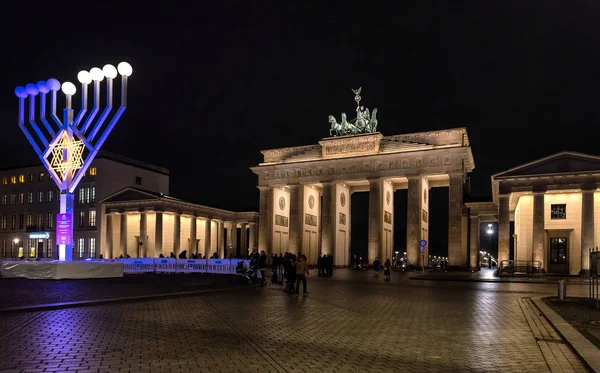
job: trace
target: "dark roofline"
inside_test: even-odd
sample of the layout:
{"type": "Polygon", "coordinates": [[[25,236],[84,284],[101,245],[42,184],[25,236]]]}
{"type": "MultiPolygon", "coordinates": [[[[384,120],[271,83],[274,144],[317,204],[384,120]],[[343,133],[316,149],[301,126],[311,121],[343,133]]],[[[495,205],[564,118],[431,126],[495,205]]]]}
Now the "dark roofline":
{"type": "MultiPolygon", "coordinates": [[[[137,160],[113,153],[108,152],[104,151],[100,151],[96,156],[95,160],[100,159],[105,159],[113,161],[119,163],[143,169],[150,171],[159,173],[165,175],[169,176],[169,170],[166,168],[154,165],[137,160]]],[[[25,168],[42,166],[41,162],[37,162],[35,163],[31,163],[15,166],[3,168],[0,168],[0,172],[7,171],[11,171],[20,169],[25,168]]]]}

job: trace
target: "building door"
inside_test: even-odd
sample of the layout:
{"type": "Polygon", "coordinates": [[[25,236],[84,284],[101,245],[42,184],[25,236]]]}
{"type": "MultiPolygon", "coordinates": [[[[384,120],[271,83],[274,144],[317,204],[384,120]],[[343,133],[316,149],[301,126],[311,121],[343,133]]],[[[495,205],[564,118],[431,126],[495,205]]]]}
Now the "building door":
{"type": "Polygon", "coordinates": [[[569,273],[568,262],[568,242],[566,237],[551,237],[549,240],[549,254],[548,273],[569,273]]]}

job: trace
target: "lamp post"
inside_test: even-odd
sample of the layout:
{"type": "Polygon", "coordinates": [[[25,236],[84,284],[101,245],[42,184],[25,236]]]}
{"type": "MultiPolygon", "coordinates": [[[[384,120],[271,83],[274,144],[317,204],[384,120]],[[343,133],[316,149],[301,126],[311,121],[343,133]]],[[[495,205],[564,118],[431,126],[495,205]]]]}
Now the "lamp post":
{"type": "MultiPolygon", "coordinates": [[[[491,238],[494,232],[492,228],[493,225],[490,223],[488,223],[487,236],[488,234],[488,250],[490,250],[490,254],[488,255],[491,255],[491,238]]],[[[488,267],[491,268],[491,262],[488,257],[488,267]]]]}
{"type": "Polygon", "coordinates": [[[72,99],[77,90],[72,82],[65,82],[61,85],[58,80],[52,78],[48,80],[17,87],[14,92],[19,99],[19,107],[18,124],[30,144],[60,190],[60,212],[57,216],[57,234],[56,241],[59,246],[59,261],[72,261],[74,192],[82,178],[108,136],[126,109],[128,77],[132,74],[132,66],[126,62],[120,62],[117,68],[107,63],[102,69],[95,67],[89,71],[80,71],[77,77],[82,86],[81,107],[77,116],[73,117],[72,99]],[[112,110],[113,100],[113,79],[117,77],[117,73],[121,75],[121,99],[120,106],[107,125],[103,126],[112,110]],[[56,110],[57,92],[60,88],[65,95],[65,107],[62,120],[57,116],[56,110]],[[100,82],[106,78],[106,106],[98,119],[94,120],[100,108],[100,82]],[[88,85],[93,82],[94,88],[94,106],[86,118],[88,98],[88,85]],[[51,96],[50,116],[52,124],[46,117],[46,96],[49,92],[51,96]],[[39,119],[45,131],[36,123],[36,97],[39,93],[40,98],[39,103],[39,119]],[[25,121],[25,102],[27,98],[29,106],[28,127],[25,121]],[[30,128],[35,132],[31,134],[30,128]]]}
{"type": "MultiPolygon", "coordinates": [[[[13,240],[14,244],[14,249],[18,254],[18,246],[19,240],[20,239],[16,238],[13,240]]],[[[14,258],[15,257],[16,257],[14,253],[14,251],[11,256],[14,258]]]]}

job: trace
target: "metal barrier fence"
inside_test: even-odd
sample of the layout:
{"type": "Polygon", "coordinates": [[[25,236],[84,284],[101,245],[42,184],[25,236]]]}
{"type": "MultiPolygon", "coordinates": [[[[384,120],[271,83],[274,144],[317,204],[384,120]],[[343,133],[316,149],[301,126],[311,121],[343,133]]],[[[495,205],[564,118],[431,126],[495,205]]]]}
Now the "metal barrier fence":
{"type": "Polygon", "coordinates": [[[250,266],[249,260],[210,259],[185,259],[163,258],[130,258],[126,259],[122,259],[110,260],[123,263],[124,267],[123,273],[203,273],[226,274],[236,274],[236,269],[239,263],[243,262],[246,267],[250,266]]]}
{"type": "Polygon", "coordinates": [[[540,261],[514,260],[501,260],[497,270],[497,274],[501,276],[506,275],[512,276],[516,273],[522,273],[528,275],[539,274],[544,272],[542,265],[540,261]]]}

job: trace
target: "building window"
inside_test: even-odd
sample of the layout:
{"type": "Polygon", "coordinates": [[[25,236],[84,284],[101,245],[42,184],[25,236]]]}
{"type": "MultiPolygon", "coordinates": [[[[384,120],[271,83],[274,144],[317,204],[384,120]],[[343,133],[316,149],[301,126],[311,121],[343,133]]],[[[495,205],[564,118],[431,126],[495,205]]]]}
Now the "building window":
{"type": "Polygon", "coordinates": [[[85,188],[85,198],[86,202],[84,202],[90,204],[90,188],[85,188]]]}
{"type": "Polygon", "coordinates": [[[91,167],[90,170],[90,174],[91,176],[95,176],[97,175],[97,171],[96,167],[91,167]]]}
{"type": "Polygon", "coordinates": [[[85,213],[85,211],[80,211],[79,216],[79,226],[80,228],[84,227],[85,213]]]}
{"type": "Polygon", "coordinates": [[[85,253],[85,240],[84,238],[80,238],[79,237],[78,242],[79,258],[83,258],[85,253]]]}
{"type": "Polygon", "coordinates": [[[2,180],[2,184],[4,185],[8,185],[8,177],[3,177],[2,180]]]}
{"type": "Polygon", "coordinates": [[[16,194],[12,194],[11,197],[11,204],[14,204],[12,205],[16,204],[16,194]]]}
{"type": "Polygon", "coordinates": [[[33,215],[32,213],[28,213],[27,224],[28,227],[31,227],[33,224],[33,215]]]}
{"type": "Polygon", "coordinates": [[[89,213],[89,227],[95,227],[96,225],[96,210],[90,210],[89,213]]]}
{"type": "Polygon", "coordinates": [[[33,203],[33,192],[29,192],[28,195],[28,203],[31,204],[33,203]]]}
{"type": "Polygon", "coordinates": [[[38,203],[42,203],[44,200],[44,195],[43,191],[38,191],[38,203]]]}
{"type": "Polygon", "coordinates": [[[37,227],[40,231],[43,227],[43,214],[38,214],[37,217],[37,227]]]}
{"type": "Polygon", "coordinates": [[[35,179],[34,174],[29,174],[29,182],[33,182],[35,179]]]}
{"type": "Polygon", "coordinates": [[[47,197],[47,202],[53,202],[53,190],[48,190],[47,197]]]}
{"type": "Polygon", "coordinates": [[[52,213],[48,213],[47,216],[47,228],[53,228],[54,216],[54,214],[52,213]]]}
{"type": "Polygon", "coordinates": [[[96,239],[94,238],[90,238],[89,241],[89,248],[90,258],[95,258],[96,256],[96,247],[95,242],[96,244],[96,239]]]}
{"type": "Polygon", "coordinates": [[[11,184],[16,184],[17,182],[17,177],[15,176],[11,176],[11,184]]]}
{"type": "Polygon", "coordinates": [[[90,201],[93,203],[95,203],[95,187],[91,187],[90,190],[90,201]]]}
{"type": "Polygon", "coordinates": [[[2,203],[3,205],[7,205],[8,199],[8,195],[6,194],[4,194],[2,198],[2,203]]]}
{"type": "Polygon", "coordinates": [[[42,172],[40,173],[39,174],[39,181],[43,181],[45,176],[46,175],[42,172]]]}
{"type": "Polygon", "coordinates": [[[13,214],[11,217],[11,228],[12,230],[16,229],[16,215],[13,214]]]}
{"type": "Polygon", "coordinates": [[[551,207],[551,219],[566,219],[566,204],[552,204],[551,207]]]}
{"type": "Polygon", "coordinates": [[[53,252],[54,254],[53,245],[52,239],[47,239],[46,242],[47,254],[47,258],[53,258],[53,252]]]}
{"type": "Polygon", "coordinates": [[[24,214],[19,214],[19,229],[23,229],[24,225],[24,214]]]}
{"type": "Polygon", "coordinates": [[[142,178],[138,176],[136,176],[135,179],[135,184],[138,185],[142,185],[142,178]]]}
{"type": "Polygon", "coordinates": [[[20,174],[18,179],[19,181],[19,183],[24,183],[25,181],[25,176],[22,174],[20,174]]]}
{"type": "Polygon", "coordinates": [[[24,192],[20,192],[19,195],[19,202],[20,204],[24,204],[24,192]]]}
{"type": "Polygon", "coordinates": [[[7,228],[7,216],[5,215],[3,216],[2,217],[1,224],[1,228],[2,230],[6,230],[7,228]]]}
{"type": "Polygon", "coordinates": [[[35,258],[36,254],[36,248],[37,240],[28,239],[29,245],[29,254],[30,258],[35,258]]]}
{"type": "Polygon", "coordinates": [[[81,204],[85,203],[85,189],[87,188],[80,188],[79,191],[79,203],[81,204]]]}

